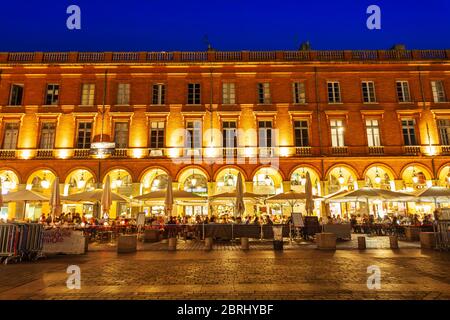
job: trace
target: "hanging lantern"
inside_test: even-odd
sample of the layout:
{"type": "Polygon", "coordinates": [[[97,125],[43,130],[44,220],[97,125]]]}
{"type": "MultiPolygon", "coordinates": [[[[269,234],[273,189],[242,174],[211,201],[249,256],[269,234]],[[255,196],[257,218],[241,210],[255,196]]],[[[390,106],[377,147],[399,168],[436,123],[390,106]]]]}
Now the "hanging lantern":
{"type": "Polygon", "coordinates": [[[340,185],[344,184],[345,180],[344,176],[343,175],[341,170],[340,169],[339,174],[338,181],[340,185]]]}
{"type": "Polygon", "coordinates": [[[264,180],[266,185],[271,185],[272,180],[271,180],[270,176],[266,174],[265,178],[264,180]]]}
{"type": "Polygon", "coordinates": [[[120,171],[119,170],[118,177],[115,182],[115,186],[118,188],[120,188],[121,187],[123,183],[122,179],[120,175],[120,171]]]}
{"type": "Polygon", "coordinates": [[[300,179],[301,184],[304,185],[306,184],[306,177],[304,169],[300,179]]]}
{"type": "Polygon", "coordinates": [[[78,180],[77,184],[77,188],[79,189],[83,189],[85,187],[86,183],[86,181],[84,179],[84,172],[82,172],[80,180],[78,180]]]}
{"type": "Polygon", "coordinates": [[[234,180],[232,175],[230,173],[227,177],[227,185],[229,186],[233,186],[234,184],[234,180]]]}
{"type": "Polygon", "coordinates": [[[376,169],[376,175],[374,179],[376,184],[380,184],[381,182],[381,178],[379,174],[378,169],[376,169]]]}
{"type": "Polygon", "coordinates": [[[196,180],[195,175],[193,175],[191,179],[191,184],[194,188],[195,187],[197,183],[197,178],[196,180]]]}
{"type": "Polygon", "coordinates": [[[5,179],[2,183],[3,188],[7,190],[10,190],[16,188],[14,187],[16,186],[12,187],[13,182],[10,179],[8,174],[7,174],[5,179]]]}
{"type": "Polygon", "coordinates": [[[415,171],[415,169],[413,169],[413,175],[412,180],[414,184],[417,184],[419,180],[419,179],[415,171]]]}
{"type": "Polygon", "coordinates": [[[44,176],[40,183],[42,188],[47,189],[50,187],[50,182],[46,179],[46,175],[44,172],[44,176]]]}

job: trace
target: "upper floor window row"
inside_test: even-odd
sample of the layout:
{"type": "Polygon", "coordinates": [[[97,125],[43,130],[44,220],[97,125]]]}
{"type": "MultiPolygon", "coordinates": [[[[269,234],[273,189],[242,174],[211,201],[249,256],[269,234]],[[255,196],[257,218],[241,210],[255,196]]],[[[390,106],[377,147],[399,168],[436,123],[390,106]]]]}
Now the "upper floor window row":
{"type": "MultiPolygon", "coordinates": [[[[167,88],[165,83],[156,83],[151,85],[150,92],[150,104],[155,105],[165,105],[167,102],[167,88]]],[[[449,102],[445,88],[445,84],[443,80],[432,80],[430,84],[432,102],[437,103],[442,103],[449,102]]],[[[223,82],[221,89],[221,102],[225,105],[233,105],[237,103],[237,90],[235,82],[223,82]]],[[[269,104],[273,103],[272,94],[272,86],[271,82],[258,82],[256,89],[256,99],[258,104],[269,104]]],[[[186,103],[189,105],[198,105],[202,104],[202,85],[199,83],[188,83],[186,86],[186,103]]],[[[291,100],[293,104],[307,104],[307,99],[306,87],[304,81],[293,81],[291,88],[291,100]]],[[[96,85],[93,83],[82,83],[81,88],[80,105],[85,106],[93,106],[96,101],[96,85]]],[[[60,104],[60,84],[56,83],[48,83],[45,87],[45,91],[43,104],[48,106],[60,104]]],[[[327,81],[326,86],[327,102],[331,104],[339,104],[343,102],[341,90],[341,86],[339,81],[327,81]]],[[[408,80],[397,80],[395,84],[397,102],[402,103],[412,103],[412,98],[410,86],[408,80]]],[[[131,83],[118,83],[116,89],[115,104],[120,105],[131,105],[131,83]]],[[[25,88],[24,84],[17,83],[13,83],[10,87],[8,106],[21,106],[24,102],[24,92],[25,88]]],[[[361,98],[363,103],[377,103],[377,96],[374,81],[367,81],[365,80],[361,82],[361,98]]]]}

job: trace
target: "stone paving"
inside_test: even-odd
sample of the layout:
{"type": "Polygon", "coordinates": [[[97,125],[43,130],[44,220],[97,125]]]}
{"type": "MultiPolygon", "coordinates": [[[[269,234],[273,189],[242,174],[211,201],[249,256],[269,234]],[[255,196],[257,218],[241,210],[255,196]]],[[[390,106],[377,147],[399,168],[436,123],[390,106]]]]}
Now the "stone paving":
{"type": "Polygon", "coordinates": [[[111,251],[99,251],[80,256],[57,256],[30,263],[0,265],[0,299],[226,299],[450,299],[450,254],[410,248],[397,250],[380,249],[360,251],[354,250],[323,251],[317,250],[287,250],[281,253],[270,250],[251,250],[246,252],[237,250],[215,250],[208,252],[199,250],[170,252],[164,251],[140,251],[134,254],[118,254],[111,251]],[[69,290],[66,286],[67,275],[66,270],[69,265],[78,265],[81,269],[81,290],[69,290]],[[371,290],[367,289],[367,266],[377,265],[381,271],[381,290],[371,290]]]}

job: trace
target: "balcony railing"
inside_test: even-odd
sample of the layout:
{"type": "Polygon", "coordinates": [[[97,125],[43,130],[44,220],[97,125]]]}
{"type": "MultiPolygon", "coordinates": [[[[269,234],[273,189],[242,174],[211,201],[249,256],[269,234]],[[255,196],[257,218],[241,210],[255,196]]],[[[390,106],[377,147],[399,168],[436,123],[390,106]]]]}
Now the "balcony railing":
{"type": "Polygon", "coordinates": [[[259,148],[258,149],[258,153],[259,157],[264,158],[274,157],[275,155],[275,148],[273,147],[261,147],[259,148]]]}
{"type": "Polygon", "coordinates": [[[421,153],[421,147],[419,146],[404,146],[403,149],[405,155],[420,155],[421,153]]]}
{"type": "Polygon", "coordinates": [[[331,147],[331,151],[332,155],[347,155],[348,153],[348,148],[346,146],[343,146],[339,147],[331,147]]]}
{"type": "Polygon", "coordinates": [[[112,63],[116,62],[125,63],[181,62],[186,63],[193,62],[193,63],[209,61],[244,62],[261,62],[284,61],[288,62],[317,61],[325,62],[330,61],[365,61],[369,62],[378,61],[412,61],[435,60],[450,60],[450,50],[347,50],[323,50],[315,51],[311,50],[309,51],[228,51],[172,52],[63,52],[22,52],[0,53],[0,63],[87,63],[112,63]]]}
{"type": "MultiPolygon", "coordinates": [[[[172,147],[168,148],[137,148],[115,149],[110,157],[114,159],[163,158],[195,158],[199,159],[206,158],[231,158],[229,159],[246,158],[251,159],[280,157],[284,158],[293,157],[308,157],[321,154],[335,156],[378,156],[385,155],[390,156],[413,155],[420,155],[431,156],[436,155],[450,156],[450,146],[435,146],[432,153],[424,150],[429,146],[416,146],[378,146],[374,147],[352,146],[322,148],[316,147],[247,147],[225,148],[220,147],[210,148],[208,147],[196,148],[172,147]]],[[[88,159],[92,157],[89,149],[30,149],[24,150],[0,149],[0,160],[29,159],[88,159]]]]}
{"type": "Polygon", "coordinates": [[[310,147],[296,147],[295,149],[297,157],[298,156],[311,156],[312,152],[312,148],[310,147]]]}
{"type": "Polygon", "coordinates": [[[111,157],[114,158],[127,158],[128,153],[128,149],[115,149],[112,154],[111,157]]]}
{"type": "Polygon", "coordinates": [[[17,156],[17,152],[18,151],[14,150],[2,149],[4,150],[0,150],[0,159],[4,160],[11,159],[15,159],[17,156]]]}
{"type": "Polygon", "coordinates": [[[450,155],[450,146],[446,145],[442,146],[441,147],[441,153],[444,155],[450,155]]]}
{"type": "Polygon", "coordinates": [[[382,146],[369,146],[368,149],[368,153],[371,155],[383,155],[384,153],[384,147],[382,146]]]}
{"type": "Polygon", "coordinates": [[[90,149],[75,149],[74,152],[73,157],[76,159],[85,159],[90,157],[90,149]]]}
{"type": "Polygon", "coordinates": [[[54,156],[54,150],[52,149],[41,149],[36,151],[36,158],[39,159],[52,159],[54,156]]]}

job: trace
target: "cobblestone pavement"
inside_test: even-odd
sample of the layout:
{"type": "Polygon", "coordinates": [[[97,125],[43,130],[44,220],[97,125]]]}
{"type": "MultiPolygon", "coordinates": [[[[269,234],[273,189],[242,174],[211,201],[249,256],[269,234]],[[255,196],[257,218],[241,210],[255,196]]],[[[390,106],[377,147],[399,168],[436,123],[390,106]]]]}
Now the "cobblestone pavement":
{"type": "Polygon", "coordinates": [[[229,250],[164,252],[160,251],[140,251],[134,254],[118,254],[111,251],[92,252],[82,256],[56,256],[33,263],[0,265],[0,299],[207,299],[450,299],[450,254],[416,249],[406,249],[394,250],[377,249],[364,251],[352,250],[323,251],[317,250],[287,250],[283,252],[264,250],[243,251],[229,250]],[[81,269],[81,290],[69,290],[66,286],[66,268],[70,265],[78,265],[81,269]],[[381,271],[381,290],[371,290],[367,289],[367,266],[377,265],[381,271]]]}

